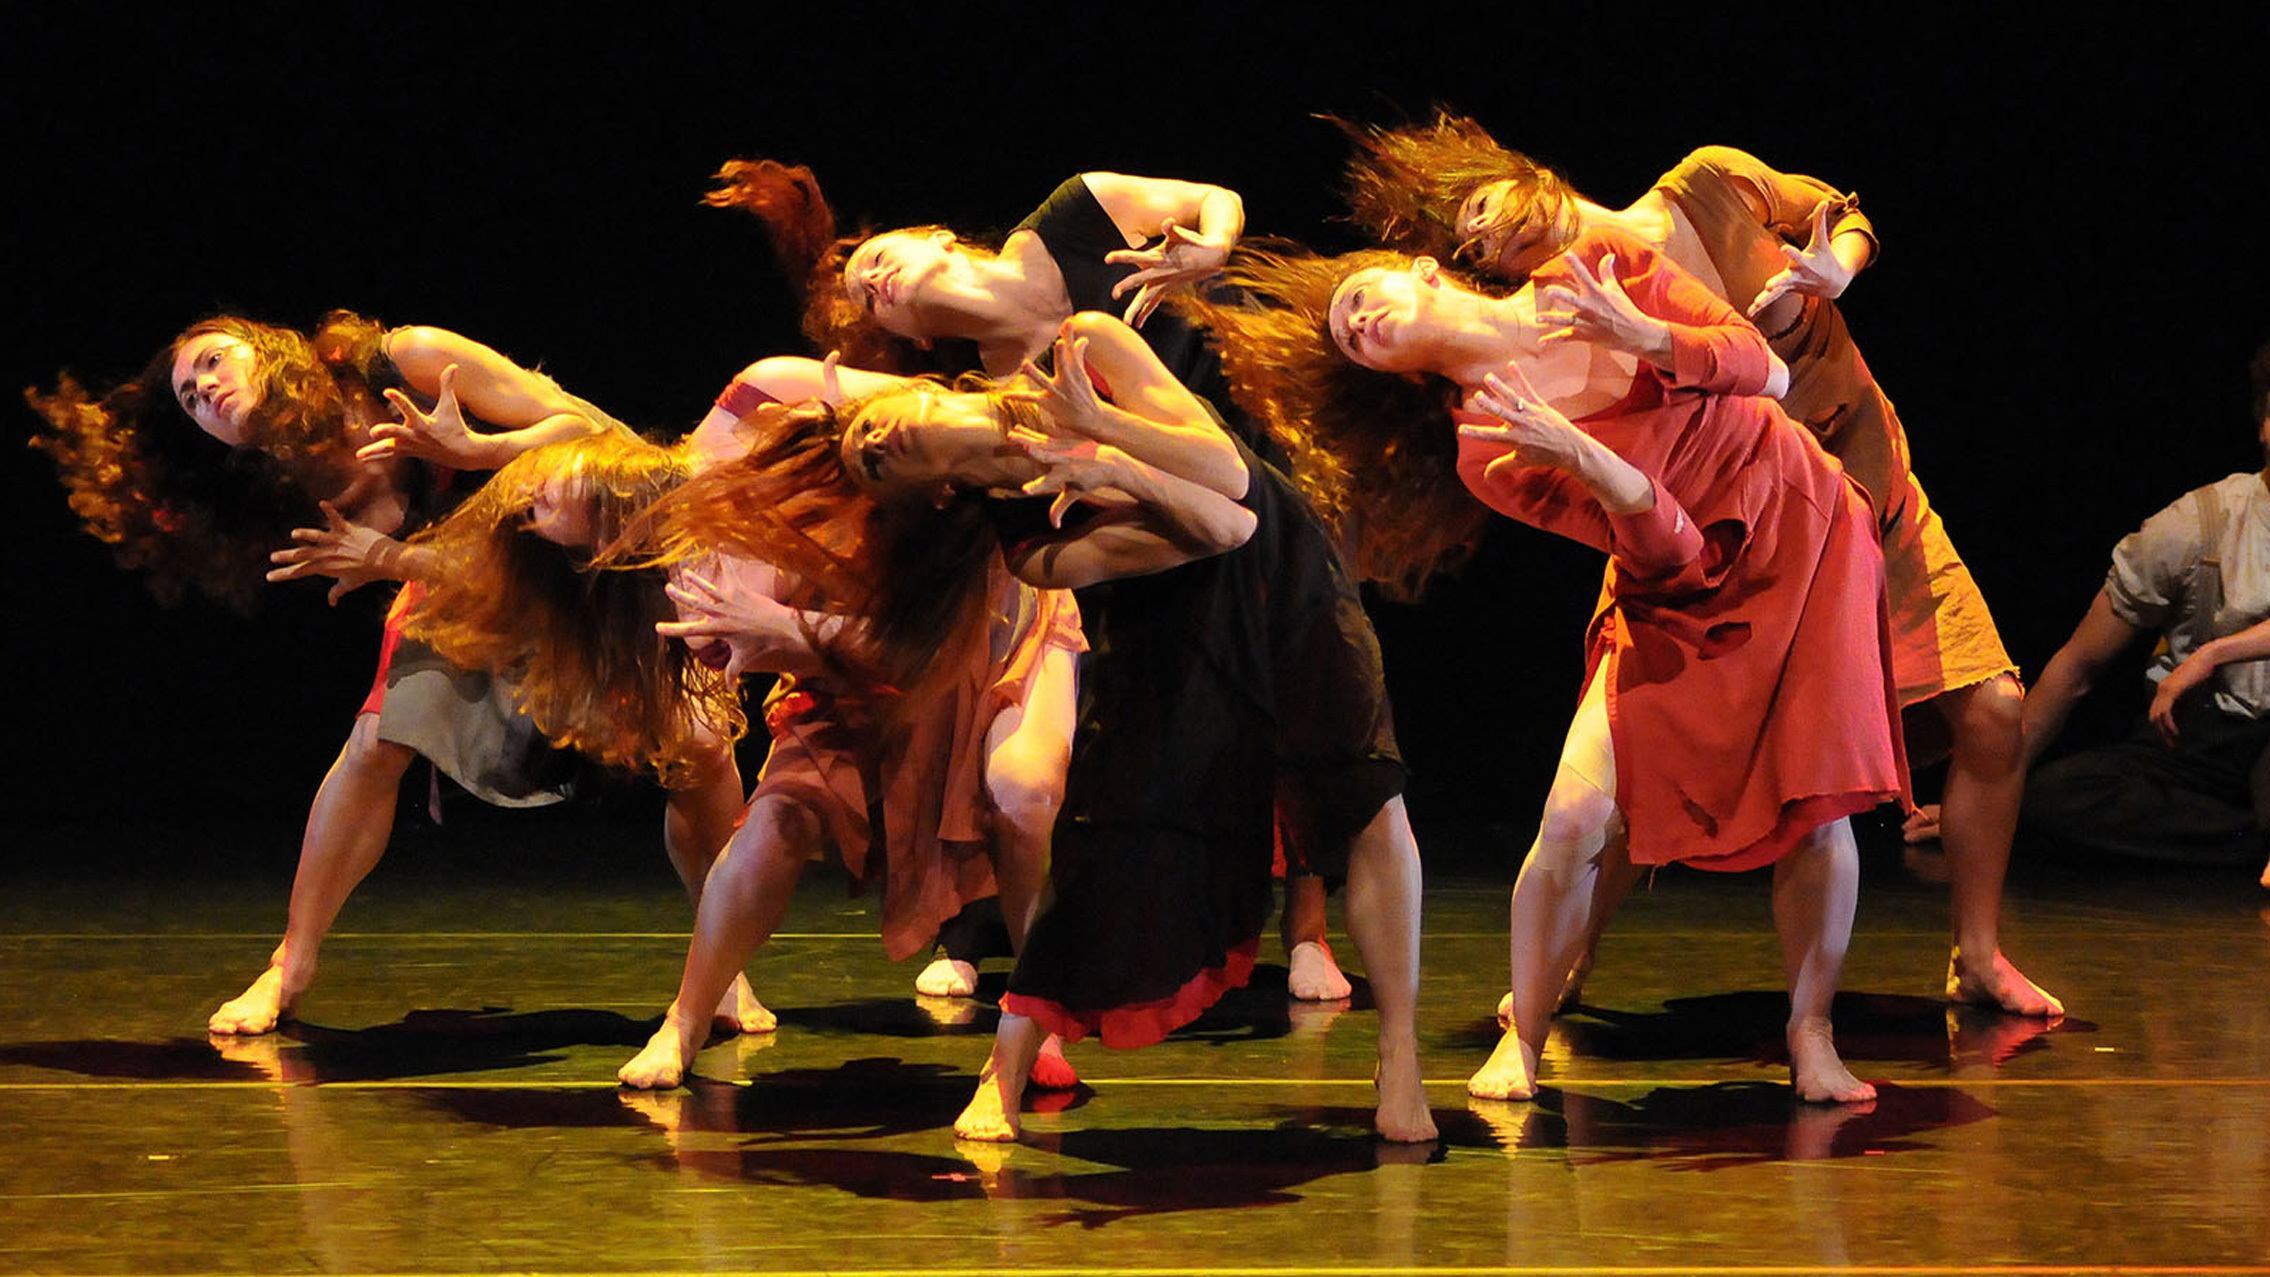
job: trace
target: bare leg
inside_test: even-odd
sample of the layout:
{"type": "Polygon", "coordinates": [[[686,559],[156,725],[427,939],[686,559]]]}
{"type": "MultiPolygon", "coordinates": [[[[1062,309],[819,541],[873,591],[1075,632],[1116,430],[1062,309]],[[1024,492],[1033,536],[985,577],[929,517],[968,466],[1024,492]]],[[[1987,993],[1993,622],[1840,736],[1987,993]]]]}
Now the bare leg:
{"type": "Polygon", "coordinates": [[[1327,941],[1327,890],[1322,876],[1289,872],[1284,885],[1284,901],[1279,930],[1288,958],[1288,991],[1293,998],[1306,1001],[1334,1001],[1350,997],[1353,988],[1333,957],[1327,941]]]}
{"type": "Polygon", "coordinates": [[[1946,996],[1953,1001],[1998,1007],[2015,1015],[2062,1016],[2063,1004],[2021,974],[1998,950],[1998,931],[2002,892],[2025,779],[2021,728],[2023,693],[2008,675],[1945,693],[1934,701],[1949,724],[1954,746],[1941,807],[1941,835],[1950,865],[1954,947],[1951,952],[1946,996]]]}
{"type": "MultiPolygon", "coordinates": [[[[687,786],[668,791],[664,823],[664,848],[698,914],[704,879],[731,837],[744,805],[744,795],[731,744],[721,739],[704,737],[710,749],[687,786]]],[[[714,1023],[728,1032],[767,1033],[777,1029],[777,1019],[757,998],[743,973],[738,973],[714,1010],[714,1023]]]]}
{"type": "Polygon", "coordinates": [[[1835,1050],[1830,1013],[1850,935],[1858,888],[1858,859],[1848,820],[1841,819],[1816,829],[1805,842],[1774,865],[1773,908],[1792,1002],[1787,1034],[1794,1091],[1803,1101],[1844,1103],[1874,1100],[1876,1089],[1852,1075],[1835,1050]]]}
{"type": "MultiPolygon", "coordinates": [[[[1594,885],[1589,923],[1582,947],[1564,982],[1552,1012],[1557,1016],[1580,1001],[1584,986],[1595,961],[1597,948],[1606,928],[1640,878],[1640,871],[1631,861],[1623,840],[1610,840],[1601,858],[1594,885]]],[[[1501,1029],[1511,1025],[1514,999],[1509,991],[1500,1001],[1496,1014],[1501,1029]]]]}
{"type": "Polygon", "coordinates": [[[1469,1081],[1469,1093],[1480,1098],[1527,1100],[1535,1095],[1538,1062],[1558,998],[1592,928],[1591,912],[1601,863],[1622,840],[1622,823],[1612,798],[1566,766],[1557,772],[1538,834],[1518,876],[1510,905],[1511,957],[1511,1015],[1505,1033],[1486,1064],[1469,1081]]]}
{"type": "Polygon", "coordinates": [[[1511,992],[1504,1013],[1505,1031],[1487,1063],[1469,1081],[1469,1094],[1486,1099],[1529,1099],[1535,1094],[1538,1063],[1554,1009],[1587,940],[1606,924],[1591,915],[1604,896],[1597,888],[1603,862],[1622,858],[1623,822],[1614,802],[1615,764],[1607,716],[1606,693],[1609,668],[1597,668],[1573,716],[1535,840],[1517,878],[1510,906],[1511,992]]]}
{"type": "Polygon", "coordinates": [[[1345,923],[1363,959],[1379,1014],[1376,1131],[1390,1141],[1417,1142],[1438,1138],[1421,1080],[1416,1031],[1416,1005],[1418,1000],[1422,879],[1418,850],[1401,796],[1386,802],[1350,846],[1345,923]]]}
{"type": "Polygon", "coordinates": [[[1027,1017],[1006,1013],[1001,1016],[994,1046],[982,1073],[977,1091],[954,1125],[957,1139],[993,1142],[1013,1142],[1019,1137],[1022,1096],[1031,1067],[1040,1050],[1042,1035],[1039,1026],[1027,1017]]]}
{"type": "MultiPolygon", "coordinates": [[[[1012,950],[1020,954],[1046,889],[1052,833],[1061,807],[1076,718],[1076,662],[1073,652],[1056,648],[1047,652],[1023,702],[1002,712],[987,729],[986,786],[995,810],[994,866],[1012,950]]],[[[1055,1090],[1077,1085],[1077,1074],[1063,1054],[1062,1042],[1052,1033],[1036,1048],[1037,1054],[1025,1067],[1032,1083],[1055,1090]]]]}
{"type": "Polygon", "coordinates": [[[321,783],[310,810],[292,890],[285,935],[272,954],[269,966],[242,994],[222,1005],[208,1020],[209,1033],[258,1034],[273,1030],[280,1018],[288,1017],[315,976],[320,945],[349,895],[380,859],[389,840],[400,783],[416,754],[408,748],[379,739],[377,714],[358,715],[347,741],[321,783]]]}
{"type": "Polygon", "coordinates": [[[678,994],[663,1023],[644,1049],[618,1072],[623,1084],[641,1088],[677,1086],[705,1039],[711,1021],[706,1009],[715,1007],[754,952],[777,929],[786,914],[804,864],[825,839],[817,817],[794,799],[761,791],[742,826],[710,868],[697,910],[694,932],[678,994]]]}

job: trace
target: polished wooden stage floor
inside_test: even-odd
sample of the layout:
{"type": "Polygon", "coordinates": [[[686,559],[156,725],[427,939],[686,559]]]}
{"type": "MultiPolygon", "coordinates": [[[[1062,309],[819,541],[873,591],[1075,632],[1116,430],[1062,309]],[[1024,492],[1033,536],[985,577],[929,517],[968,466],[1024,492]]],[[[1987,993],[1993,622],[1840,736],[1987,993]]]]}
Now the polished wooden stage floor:
{"type": "Polygon", "coordinates": [[[64,870],[13,871],[0,895],[0,1270],[70,1273],[762,1270],[775,1273],[1294,1273],[2270,1272],[2270,903],[2251,876],[2059,868],[2022,871],[2013,887],[2007,947],[2073,1010],[2055,1027],[1947,1008],[1934,997],[1944,956],[1944,894],[1888,849],[1873,851],[1838,1024],[1845,1055],[1883,1094],[1867,1109],[1794,1106],[1778,1055],[1782,1002],[1763,879],[1665,873],[1619,920],[1581,1007],[1555,1031],[1547,1092],[1531,1104],[1469,1104],[1460,1083],[1485,1052],[1504,967],[1504,866],[1435,867],[1428,888],[1424,1047],[1442,1141],[1426,1149],[1384,1147],[1366,1134],[1371,1017],[1361,1005],[1290,1007],[1277,965],[1190,1032],[1137,1054],[1073,1048],[1086,1085],[1032,1113],[1016,1147],[957,1148],[948,1125],[972,1086],[993,1017],[981,1004],[917,1004],[905,968],[881,961],[869,904],[816,875],[753,978],[783,1023],[777,1035],[713,1044],[691,1089],[656,1096],[618,1091],[612,1073],[652,1026],[683,956],[684,907],[643,830],[557,822],[545,836],[616,845],[550,856],[507,821],[407,839],[348,908],[301,1022],[266,1040],[208,1041],[203,1017],[261,967],[282,917],[291,830],[196,834],[18,831],[19,844],[64,870]]]}

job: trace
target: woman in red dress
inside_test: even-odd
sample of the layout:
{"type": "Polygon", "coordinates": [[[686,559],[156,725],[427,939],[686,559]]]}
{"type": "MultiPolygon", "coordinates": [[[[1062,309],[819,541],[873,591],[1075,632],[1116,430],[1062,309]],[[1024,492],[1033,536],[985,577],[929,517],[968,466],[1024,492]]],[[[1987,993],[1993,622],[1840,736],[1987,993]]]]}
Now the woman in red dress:
{"type": "Polygon", "coordinates": [[[1881,569],[1864,493],[1764,396],[1786,386],[1786,372],[1755,328],[1661,255],[1627,234],[1589,234],[1512,296],[1489,298],[1459,283],[1429,258],[1259,256],[1230,275],[1269,304],[1256,311],[1206,307],[1246,405],[1298,443],[1312,483],[1356,535],[1358,560],[1376,579],[1419,581],[1475,528],[1472,502],[1607,551],[1611,573],[1589,640],[1589,680],[1513,898],[1512,1025],[1468,1089],[1481,1098],[1528,1098],[1554,1002],[1584,943],[1602,860],[1625,847],[1633,861],[1732,871],[1774,865],[1774,910],[1793,1002],[1788,1034],[1794,1088],[1807,1101],[1859,1101],[1874,1095],[1836,1056],[1828,1018],[1857,898],[1857,861],[1847,817],[1905,793],[1883,618],[1881,569]]]}

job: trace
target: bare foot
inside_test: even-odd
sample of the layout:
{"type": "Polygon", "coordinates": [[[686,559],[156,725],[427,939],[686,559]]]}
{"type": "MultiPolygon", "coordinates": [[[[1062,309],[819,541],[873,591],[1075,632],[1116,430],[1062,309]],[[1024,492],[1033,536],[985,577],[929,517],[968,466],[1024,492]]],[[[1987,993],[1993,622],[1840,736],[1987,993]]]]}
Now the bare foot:
{"type": "Polygon", "coordinates": [[[703,1043],[693,1037],[694,1026],[680,1022],[674,1007],[644,1048],[618,1071],[618,1080],[622,1085],[642,1090],[674,1088],[682,1084],[689,1064],[703,1043]]]}
{"type": "Polygon", "coordinates": [[[1375,1130],[1383,1139],[1398,1143],[1428,1142],[1438,1138],[1438,1132],[1427,1103],[1415,1047],[1403,1047],[1382,1052],[1375,1068],[1374,1082],[1378,1100],[1375,1116],[1375,1130]]]}
{"type": "Polygon", "coordinates": [[[286,997],[283,969],[271,965],[241,994],[221,1006],[209,1017],[208,1032],[215,1035],[258,1035],[272,1032],[280,1020],[290,1017],[299,990],[286,997]]]}
{"type": "Polygon", "coordinates": [[[1787,1032],[1793,1089],[1800,1100],[1810,1103],[1855,1103],[1874,1100],[1877,1095],[1875,1087],[1856,1078],[1843,1063],[1835,1048],[1831,1026],[1824,1017],[1791,1022],[1787,1032]]]}
{"type": "Polygon", "coordinates": [[[1063,1090],[1078,1086],[1077,1074],[1064,1055],[1059,1035],[1049,1034],[1043,1042],[1029,1074],[1030,1084],[1046,1089],[1063,1090]]]}
{"type": "Polygon", "coordinates": [[[1539,1053],[1521,1040],[1518,1033],[1508,1027],[1486,1064],[1468,1080],[1468,1093],[1478,1099],[1529,1100],[1535,1096],[1539,1053]]]}
{"type": "Polygon", "coordinates": [[[915,987],[918,994],[928,997],[968,998],[975,993],[978,972],[972,963],[940,956],[932,960],[916,978],[915,987]]]}
{"type": "Polygon", "coordinates": [[[998,1143],[1013,1142],[1019,1138],[1020,1130],[1018,1109],[1022,1094],[1011,1097],[989,1058],[975,1095],[954,1124],[956,1139],[998,1143]]]}
{"type": "Polygon", "coordinates": [[[1497,1006],[1495,1014],[1498,1025],[1502,1030],[1510,1029],[1512,1023],[1513,1007],[1513,993],[1510,991],[1502,996],[1497,1006]]]}
{"type": "Polygon", "coordinates": [[[1946,996],[1949,1001],[1997,1008],[2010,1014],[2054,1018],[2064,1016],[2064,1007],[2059,1000],[2031,982],[1997,950],[1985,971],[1972,970],[1965,962],[1959,948],[1951,952],[1946,985],[1946,996]]]}
{"type": "Polygon", "coordinates": [[[752,1034],[770,1034],[777,1030],[777,1016],[759,1001],[745,975],[736,977],[714,1012],[713,1023],[716,1029],[731,1033],[752,1034]]]}
{"type": "Polygon", "coordinates": [[[1349,998],[1352,993],[1351,983],[1338,966],[1327,944],[1319,941],[1302,941],[1294,946],[1289,955],[1288,990],[1293,998],[1305,1001],[1334,1001],[1349,998]]]}

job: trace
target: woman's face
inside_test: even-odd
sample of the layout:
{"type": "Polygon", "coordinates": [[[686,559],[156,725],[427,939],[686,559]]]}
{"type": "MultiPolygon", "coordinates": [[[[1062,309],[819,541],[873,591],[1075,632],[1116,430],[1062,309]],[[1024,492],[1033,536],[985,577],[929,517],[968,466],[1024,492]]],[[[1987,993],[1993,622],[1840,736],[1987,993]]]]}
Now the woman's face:
{"type": "Polygon", "coordinates": [[[549,473],[533,492],[523,526],[536,536],[566,548],[587,550],[595,548],[597,541],[596,503],[591,485],[579,469],[549,473]]]}
{"type": "Polygon", "coordinates": [[[191,337],[178,348],[170,378],[181,408],[207,435],[233,447],[245,444],[249,416],[262,400],[263,390],[255,351],[246,341],[226,333],[208,332],[191,337]]]}
{"type": "Polygon", "coordinates": [[[840,444],[843,462],[856,483],[884,499],[940,491],[954,483],[970,459],[994,454],[1004,446],[1004,434],[985,395],[944,391],[915,391],[887,396],[869,404],[851,423],[840,444]]]}
{"type": "Polygon", "coordinates": [[[933,335],[921,312],[927,303],[926,288],[950,268],[959,250],[951,233],[941,230],[928,232],[896,231],[870,237],[856,248],[844,265],[843,276],[847,296],[887,331],[903,337],[921,339],[933,335]]]}
{"type": "Polygon", "coordinates": [[[1468,246],[1461,253],[1481,270],[1508,279],[1521,279],[1550,258],[1555,218],[1532,198],[1535,192],[1522,190],[1511,180],[1498,180],[1476,188],[1463,202],[1457,217],[1457,230],[1468,246]]]}
{"type": "Polygon", "coordinates": [[[1343,354],[1359,366],[1385,372],[1424,370],[1420,356],[1425,345],[1428,293],[1439,285],[1433,259],[1417,258],[1408,269],[1374,267],[1356,271],[1343,280],[1333,295],[1327,318],[1332,338],[1343,354]]]}

